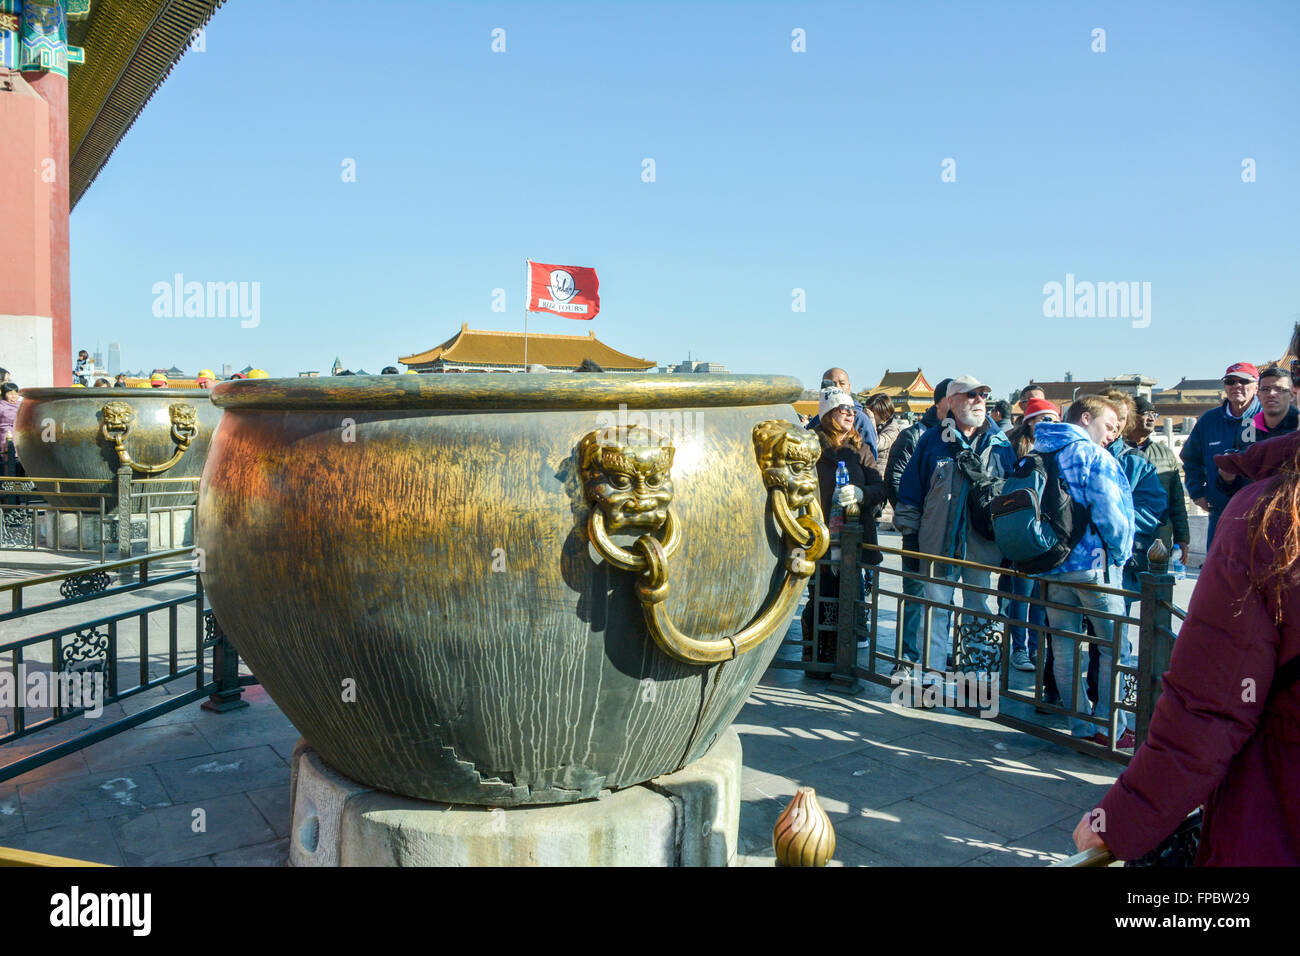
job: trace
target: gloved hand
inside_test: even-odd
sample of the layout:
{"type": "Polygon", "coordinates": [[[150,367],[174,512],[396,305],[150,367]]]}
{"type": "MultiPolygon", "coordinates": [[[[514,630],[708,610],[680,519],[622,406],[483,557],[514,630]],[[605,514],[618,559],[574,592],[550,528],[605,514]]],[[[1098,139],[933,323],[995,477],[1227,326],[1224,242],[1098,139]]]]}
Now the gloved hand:
{"type": "Polygon", "coordinates": [[[837,488],[835,501],[841,506],[846,507],[863,502],[864,494],[862,488],[852,484],[847,484],[837,488]]]}

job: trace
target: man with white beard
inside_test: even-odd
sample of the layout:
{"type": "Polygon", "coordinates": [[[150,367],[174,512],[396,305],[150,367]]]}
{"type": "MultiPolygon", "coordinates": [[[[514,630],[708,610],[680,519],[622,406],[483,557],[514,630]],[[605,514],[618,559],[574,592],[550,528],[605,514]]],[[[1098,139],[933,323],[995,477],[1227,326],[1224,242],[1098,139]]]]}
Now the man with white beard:
{"type": "MultiPolygon", "coordinates": [[[[1003,557],[994,542],[972,526],[969,502],[973,485],[968,475],[977,470],[992,479],[1001,479],[1013,470],[1017,459],[1009,441],[987,414],[987,400],[991,389],[970,375],[952,380],[947,391],[949,410],[946,419],[923,435],[901,478],[894,523],[902,532],[916,534],[920,551],[942,557],[954,557],[997,567],[1003,557]]],[[[935,680],[932,672],[947,670],[954,586],[926,583],[924,596],[933,603],[928,645],[927,682],[935,680]]],[[[931,576],[983,588],[990,588],[991,572],[936,562],[931,576]]],[[[990,595],[963,589],[962,608],[994,614],[990,595]]],[[[983,629],[982,618],[971,617],[964,625],[971,634],[983,629]]]]}

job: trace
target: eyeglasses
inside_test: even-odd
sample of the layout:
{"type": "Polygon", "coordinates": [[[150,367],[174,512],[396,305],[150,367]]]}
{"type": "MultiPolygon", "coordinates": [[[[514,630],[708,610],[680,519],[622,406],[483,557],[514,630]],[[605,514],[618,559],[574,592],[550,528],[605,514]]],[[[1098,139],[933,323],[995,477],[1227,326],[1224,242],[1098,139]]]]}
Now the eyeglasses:
{"type": "Polygon", "coordinates": [[[1278,395],[1289,394],[1291,388],[1283,386],[1267,386],[1259,388],[1259,394],[1264,395],[1278,395]]]}

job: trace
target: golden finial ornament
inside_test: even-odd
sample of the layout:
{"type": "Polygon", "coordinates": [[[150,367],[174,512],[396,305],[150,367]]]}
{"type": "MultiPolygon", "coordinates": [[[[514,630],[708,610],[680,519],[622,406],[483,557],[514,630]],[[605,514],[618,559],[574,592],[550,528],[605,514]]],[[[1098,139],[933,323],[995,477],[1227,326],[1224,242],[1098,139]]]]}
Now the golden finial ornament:
{"type": "Polygon", "coordinates": [[[1149,568],[1152,572],[1163,573],[1167,570],[1170,554],[1169,550],[1160,539],[1156,538],[1147,550],[1147,556],[1149,568]]]}
{"type": "Polygon", "coordinates": [[[773,832],[773,846],[778,866],[801,867],[825,866],[835,852],[836,840],[831,821],[818,802],[813,787],[799,787],[790,803],[777,820],[773,832]]]}

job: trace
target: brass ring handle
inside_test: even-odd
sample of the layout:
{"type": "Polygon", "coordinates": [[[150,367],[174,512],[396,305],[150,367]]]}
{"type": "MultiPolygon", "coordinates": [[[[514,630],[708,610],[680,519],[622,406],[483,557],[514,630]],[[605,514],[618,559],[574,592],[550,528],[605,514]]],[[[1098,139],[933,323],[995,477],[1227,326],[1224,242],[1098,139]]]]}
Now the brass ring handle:
{"type": "Polygon", "coordinates": [[[776,633],[794,609],[817,560],[829,547],[829,535],[817,500],[814,467],[821,450],[817,439],[791,422],[776,420],[762,423],[753,430],[756,453],[768,491],[768,505],[780,529],[787,552],[784,577],[776,595],[749,624],[735,634],[711,642],[690,637],[678,629],[665,608],[669,589],[668,564],[682,537],[670,506],[672,490],[668,474],[674,450],[658,435],[646,429],[629,429],[625,443],[614,443],[602,432],[589,433],[580,444],[580,468],[588,500],[595,504],[588,520],[589,536],[597,553],[615,568],[638,573],[637,593],[650,636],[668,656],[686,663],[708,665],[731,660],[755,648],[776,633]],[[615,545],[606,534],[606,516],[614,516],[622,529],[650,528],[639,535],[629,551],[615,545]],[[645,507],[629,518],[622,509],[634,494],[645,507]],[[792,495],[804,514],[796,515],[791,505],[792,495]],[[662,542],[652,532],[663,529],[662,542]],[[810,495],[808,476],[813,475],[810,495]]]}
{"type": "MultiPolygon", "coordinates": [[[[606,530],[604,516],[600,509],[593,509],[588,520],[588,533],[598,552],[607,562],[624,571],[641,572],[646,569],[645,559],[622,548],[610,539],[606,530]]],[[[680,528],[670,510],[663,527],[664,533],[662,549],[669,558],[677,551],[681,540],[680,528]]]]}
{"type": "Polygon", "coordinates": [[[134,420],[134,409],[127,402],[108,402],[101,409],[101,438],[113,444],[121,465],[127,465],[136,473],[150,475],[164,472],[176,464],[188,449],[198,432],[196,407],[187,403],[174,403],[168,406],[171,425],[171,436],[176,448],[171,457],[162,463],[151,465],[135,462],[124,445],[134,420]]]}

